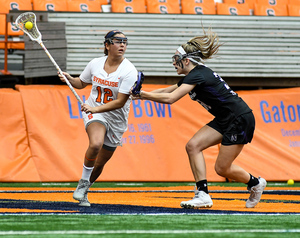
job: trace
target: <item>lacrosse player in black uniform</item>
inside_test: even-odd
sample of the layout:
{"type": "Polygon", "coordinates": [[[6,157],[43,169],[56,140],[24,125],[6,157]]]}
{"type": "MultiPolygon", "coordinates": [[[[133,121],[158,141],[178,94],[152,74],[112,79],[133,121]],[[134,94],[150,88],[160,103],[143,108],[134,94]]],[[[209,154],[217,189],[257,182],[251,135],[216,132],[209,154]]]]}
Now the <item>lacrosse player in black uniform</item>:
{"type": "Polygon", "coordinates": [[[133,97],[137,98],[150,100],[161,103],[172,104],[187,94],[192,98],[190,99],[197,101],[215,117],[211,122],[201,128],[189,141],[186,146],[186,150],[189,158],[190,164],[196,183],[195,196],[192,200],[181,202],[181,207],[186,208],[192,208],[211,207],[213,203],[208,193],[205,162],[202,151],[211,146],[221,143],[219,153],[215,165],[215,169],[218,175],[240,182],[247,184],[250,192],[250,196],[246,203],[246,207],[250,208],[256,206],[260,199],[266,184],[266,180],[260,177],[256,178],[237,165],[232,164],[242,150],[245,144],[251,142],[255,127],[255,119],[251,109],[247,105],[226,83],[219,75],[203,64],[204,60],[209,59],[216,53],[221,45],[217,34],[209,30],[208,32],[204,31],[204,35],[193,38],[178,48],[172,59],[178,74],[186,75],[176,84],[169,87],[155,90],[151,92],[140,91],[139,95],[134,93],[133,97]]]}

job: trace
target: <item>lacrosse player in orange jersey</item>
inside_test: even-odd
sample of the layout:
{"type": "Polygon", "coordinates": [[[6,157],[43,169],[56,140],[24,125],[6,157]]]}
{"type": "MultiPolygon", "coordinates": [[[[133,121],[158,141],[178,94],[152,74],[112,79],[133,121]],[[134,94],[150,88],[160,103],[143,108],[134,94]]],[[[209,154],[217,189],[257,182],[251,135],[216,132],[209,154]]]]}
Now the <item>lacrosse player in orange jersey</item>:
{"type": "MultiPolygon", "coordinates": [[[[79,201],[79,206],[90,206],[87,196],[88,190],[93,183],[101,174],[104,166],[112,156],[117,146],[121,144],[122,135],[127,129],[128,117],[131,100],[130,95],[130,89],[137,79],[137,71],[135,67],[124,55],[127,48],[127,38],[123,33],[117,30],[113,30],[106,34],[104,43],[105,47],[104,52],[105,56],[91,60],[79,77],[73,77],[65,72],[63,73],[74,87],[78,89],[85,88],[87,85],[92,84],[92,89],[88,100],[82,105],[83,117],[85,126],[89,140],[89,145],[84,158],[82,176],[74,193],[73,198],[79,201]]],[[[60,79],[64,81],[63,77],[59,75],[60,79]]]]}

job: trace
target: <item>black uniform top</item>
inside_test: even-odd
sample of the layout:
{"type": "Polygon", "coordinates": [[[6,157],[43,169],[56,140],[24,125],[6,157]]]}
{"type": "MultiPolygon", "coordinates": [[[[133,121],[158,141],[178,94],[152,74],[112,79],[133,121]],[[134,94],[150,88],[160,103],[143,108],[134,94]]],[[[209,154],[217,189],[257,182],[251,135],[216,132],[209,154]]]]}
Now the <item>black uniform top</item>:
{"type": "Polygon", "coordinates": [[[190,73],[180,80],[177,85],[179,86],[182,84],[196,84],[195,88],[189,92],[191,99],[197,101],[214,116],[222,124],[226,123],[234,117],[235,118],[240,115],[251,111],[247,104],[235,93],[219,75],[214,72],[209,68],[203,65],[198,65],[190,71],[190,73]]]}

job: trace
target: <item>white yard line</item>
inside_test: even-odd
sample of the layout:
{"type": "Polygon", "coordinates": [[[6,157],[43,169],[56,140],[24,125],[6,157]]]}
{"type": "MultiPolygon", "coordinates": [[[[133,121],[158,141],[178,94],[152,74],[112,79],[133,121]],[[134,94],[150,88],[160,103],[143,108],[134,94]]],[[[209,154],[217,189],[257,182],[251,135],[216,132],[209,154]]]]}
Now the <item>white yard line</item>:
{"type": "Polygon", "coordinates": [[[75,231],[77,230],[63,231],[0,231],[0,235],[59,235],[64,234],[69,235],[73,235],[78,234],[76,235],[105,234],[204,234],[227,233],[300,233],[300,229],[223,229],[225,230],[220,229],[216,230],[212,229],[210,230],[97,230],[81,230],[75,231]]]}

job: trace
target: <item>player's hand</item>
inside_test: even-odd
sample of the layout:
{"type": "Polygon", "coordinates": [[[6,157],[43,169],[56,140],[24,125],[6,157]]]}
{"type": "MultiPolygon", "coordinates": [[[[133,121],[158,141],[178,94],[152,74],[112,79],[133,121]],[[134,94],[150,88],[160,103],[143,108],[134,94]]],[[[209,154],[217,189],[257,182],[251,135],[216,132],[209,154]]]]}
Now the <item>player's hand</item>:
{"type": "Polygon", "coordinates": [[[142,91],[141,90],[139,94],[133,94],[132,91],[133,87],[132,87],[129,92],[132,100],[134,100],[141,99],[140,95],[142,91]]]}
{"type": "MultiPolygon", "coordinates": [[[[62,72],[65,77],[70,81],[72,78],[73,77],[69,76],[71,75],[65,72],[62,72]]],[[[58,72],[57,72],[59,77],[62,82],[66,82],[63,76],[58,72]]]]}
{"type": "Polygon", "coordinates": [[[81,106],[81,111],[85,112],[86,113],[95,113],[95,108],[88,105],[89,104],[84,104],[82,105],[81,106]]]}

